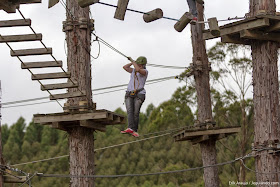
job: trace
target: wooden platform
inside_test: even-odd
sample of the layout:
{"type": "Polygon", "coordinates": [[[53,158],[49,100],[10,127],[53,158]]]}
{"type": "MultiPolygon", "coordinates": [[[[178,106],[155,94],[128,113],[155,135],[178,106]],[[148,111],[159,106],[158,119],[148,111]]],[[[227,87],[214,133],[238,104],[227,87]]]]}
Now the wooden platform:
{"type": "Polygon", "coordinates": [[[252,40],[266,40],[280,42],[280,17],[279,15],[275,16],[271,15],[260,15],[251,18],[247,18],[243,20],[224,25],[219,27],[220,29],[220,36],[214,36],[211,34],[209,30],[204,30],[203,33],[203,39],[207,40],[210,39],[221,37],[221,42],[226,43],[230,43],[250,45],[252,40]]]}
{"type": "Polygon", "coordinates": [[[88,128],[90,128],[101,131],[106,131],[106,126],[109,125],[124,124],[126,121],[125,117],[116,113],[105,110],[97,110],[93,112],[80,112],[70,113],[66,112],[62,113],[46,114],[35,114],[34,117],[34,121],[35,123],[39,123],[43,125],[49,125],[53,128],[54,128],[67,131],[67,129],[73,127],[78,126],[82,126],[88,128]]]}
{"type": "Polygon", "coordinates": [[[190,141],[194,144],[211,139],[215,139],[218,140],[226,137],[233,134],[240,132],[241,128],[240,126],[232,126],[230,127],[218,127],[206,128],[190,129],[186,129],[179,132],[173,136],[174,140],[177,141],[190,141]]]}

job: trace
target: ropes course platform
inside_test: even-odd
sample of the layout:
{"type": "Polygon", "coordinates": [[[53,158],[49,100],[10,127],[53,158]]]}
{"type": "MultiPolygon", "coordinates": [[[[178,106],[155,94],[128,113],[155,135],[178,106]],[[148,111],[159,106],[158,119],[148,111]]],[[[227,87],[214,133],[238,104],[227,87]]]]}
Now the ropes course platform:
{"type": "Polygon", "coordinates": [[[174,135],[173,136],[174,140],[177,141],[190,141],[194,144],[196,144],[210,139],[214,139],[217,140],[222,139],[230,135],[232,135],[241,131],[241,127],[240,126],[220,127],[213,127],[215,126],[207,128],[208,127],[206,127],[190,129],[186,129],[181,131],[174,135]]]}
{"type": "Polygon", "coordinates": [[[252,40],[260,40],[280,42],[280,15],[272,15],[260,14],[260,15],[239,21],[224,25],[219,27],[220,31],[220,35],[216,36],[212,35],[210,30],[203,30],[203,39],[206,40],[221,37],[221,42],[226,43],[242,44],[246,45],[250,45],[252,40]]]}
{"type": "Polygon", "coordinates": [[[68,112],[59,113],[47,114],[35,114],[34,117],[34,121],[35,123],[39,123],[43,125],[49,125],[53,128],[54,128],[62,130],[67,131],[68,128],[79,126],[90,128],[104,132],[106,131],[106,126],[108,125],[125,124],[126,120],[126,118],[122,115],[116,114],[116,113],[105,110],[96,110],[94,111],[77,111],[72,113],[68,112]]]}

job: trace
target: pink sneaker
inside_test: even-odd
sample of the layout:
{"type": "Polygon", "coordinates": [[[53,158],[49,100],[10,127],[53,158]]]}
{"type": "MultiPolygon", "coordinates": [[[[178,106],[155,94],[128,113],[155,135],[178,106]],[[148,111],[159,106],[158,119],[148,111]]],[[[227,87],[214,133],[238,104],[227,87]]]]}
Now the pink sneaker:
{"type": "Polygon", "coordinates": [[[128,128],[125,130],[120,132],[123,134],[133,134],[134,131],[132,129],[128,128]]]}
{"type": "Polygon", "coordinates": [[[139,134],[138,133],[134,131],[132,134],[132,136],[137,137],[139,137],[139,134]]]}

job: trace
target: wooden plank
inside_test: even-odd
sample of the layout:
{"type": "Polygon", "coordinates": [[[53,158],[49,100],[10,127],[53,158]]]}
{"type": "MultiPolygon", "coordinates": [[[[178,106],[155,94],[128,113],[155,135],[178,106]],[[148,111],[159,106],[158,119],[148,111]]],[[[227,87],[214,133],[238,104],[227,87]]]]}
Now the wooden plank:
{"type": "Polygon", "coordinates": [[[266,29],[264,30],[267,32],[280,31],[280,21],[272,25],[266,29]]]}
{"type": "Polygon", "coordinates": [[[31,26],[31,20],[29,19],[18,19],[16,20],[12,20],[0,21],[0,27],[8,27],[23,26],[31,26]]]}
{"type": "Polygon", "coordinates": [[[35,41],[42,40],[42,34],[29,34],[27,35],[10,35],[4,36],[0,35],[0,43],[9,42],[16,42],[31,41],[35,41]]]}
{"type": "Polygon", "coordinates": [[[4,178],[4,183],[24,183],[27,179],[27,177],[25,176],[18,176],[19,178],[9,175],[5,175],[3,176],[4,178]]]}
{"type": "Polygon", "coordinates": [[[106,126],[101,124],[99,124],[91,120],[83,120],[81,121],[80,122],[80,126],[93,129],[98,130],[102,132],[106,132],[106,126]]]}
{"type": "Polygon", "coordinates": [[[130,0],[118,0],[118,4],[115,12],[114,18],[121,20],[124,20],[125,15],[129,1],[130,0]]]}
{"type": "Polygon", "coordinates": [[[58,2],[59,4],[59,0],[49,0],[48,4],[48,8],[50,8],[57,4],[58,2]]]}
{"type": "Polygon", "coordinates": [[[79,91],[75,92],[68,93],[70,92],[67,93],[61,94],[56,94],[50,95],[50,100],[64,99],[69,98],[82,97],[86,95],[84,94],[79,91]]]}
{"type": "Polygon", "coordinates": [[[55,84],[41,85],[41,89],[42,91],[49,90],[61,89],[70,88],[74,88],[78,87],[78,83],[77,82],[71,83],[73,82],[69,82],[65,83],[55,84]]]}
{"type": "Polygon", "coordinates": [[[75,121],[90,120],[94,120],[107,119],[108,114],[105,110],[104,112],[98,112],[75,114],[64,113],[60,115],[44,115],[40,114],[34,115],[34,122],[37,123],[48,123],[52,122],[69,121],[75,121]]]}
{"type": "Polygon", "coordinates": [[[62,61],[44,61],[40,62],[27,62],[21,65],[21,68],[24,69],[37,68],[41,68],[56,67],[62,67],[62,63],[63,65],[62,61]]]}
{"type": "MultiPolygon", "coordinates": [[[[221,36],[238,33],[239,32],[243,30],[254,29],[268,26],[270,25],[269,20],[268,18],[260,18],[262,19],[258,19],[246,22],[243,22],[238,25],[234,25],[231,27],[225,27],[227,28],[220,27],[220,34],[221,36]]],[[[217,38],[217,36],[213,36],[210,32],[211,31],[206,31],[208,32],[203,33],[203,39],[206,40],[210,39],[217,38]]]]}
{"type": "Polygon", "coordinates": [[[52,54],[52,48],[37,48],[35,49],[30,49],[18,50],[14,50],[12,51],[11,49],[11,56],[21,56],[36,55],[41,55],[52,54]]]}
{"type": "Polygon", "coordinates": [[[80,5],[82,8],[86,7],[95,3],[98,3],[100,1],[98,0],[78,0],[79,7],[80,5]]]}
{"type": "Polygon", "coordinates": [[[251,43],[249,40],[241,39],[239,35],[223,35],[225,36],[221,36],[221,42],[224,43],[232,43],[237,44],[250,45],[251,43]]]}
{"type": "Polygon", "coordinates": [[[70,78],[71,74],[70,76],[70,72],[62,72],[58,73],[54,73],[38,74],[33,74],[32,76],[32,80],[38,80],[49,79],[53,79],[66,78],[70,78]]]}
{"type": "Polygon", "coordinates": [[[259,31],[242,30],[240,33],[240,37],[243,38],[249,39],[260,40],[271,41],[280,42],[280,33],[266,33],[259,31]]]}

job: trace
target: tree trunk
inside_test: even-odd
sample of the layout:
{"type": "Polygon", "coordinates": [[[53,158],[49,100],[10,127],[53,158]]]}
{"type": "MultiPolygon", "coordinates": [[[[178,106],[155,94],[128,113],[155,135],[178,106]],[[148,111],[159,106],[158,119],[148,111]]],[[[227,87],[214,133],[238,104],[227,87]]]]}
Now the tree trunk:
{"type": "MultiPolygon", "coordinates": [[[[244,95],[243,93],[241,103],[242,117],[241,134],[240,143],[241,141],[241,156],[244,156],[246,153],[246,145],[247,131],[248,125],[247,127],[246,110],[246,105],[244,95]]],[[[239,181],[242,182],[246,182],[246,169],[244,165],[242,164],[240,164],[240,170],[239,181]]],[[[245,163],[246,160],[242,161],[245,163]]]]}
{"type": "MultiPolygon", "coordinates": [[[[2,113],[1,115],[2,101],[1,103],[2,96],[1,81],[0,82],[0,164],[3,165],[4,165],[3,161],[2,152],[2,134],[1,127],[2,113]]],[[[0,187],[3,187],[4,185],[3,173],[1,171],[0,176],[0,187]]]]}
{"type": "MultiPolygon", "coordinates": [[[[205,42],[202,36],[202,31],[204,28],[204,24],[197,24],[191,26],[192,39],[193,53],[193,61],[194,67],[201,68],[198,66],[202,66],[202,70],[195,70],[194,74],[196,85],[197,96],[198,108],[198,119],[201,123],[207,120],[213,120],[212,117],[211,101],[210,92],[209,78],[208,59],[206,51],[205,42]]],[[[216,164],[216,156],[217,156],[215,144],[217,142],[214,140],[210,140],[200,143],[203,164],[204,166],[216,164]]],[[[210,167],[204,169],[204,181],[206,187],[219,187],[218,167],[210,167]]],[[[200,5],[197,4],[198,10],[198,19],[203,21],[204,8],[200,5]]]]}
{"type": "MultiPolygon", "coordinates": [[[[70,11],[67,11],[67,23],[73,23],[73,29],[66,31],[66,37],[68,50],[67,63],[68,67],[68,71],[71,72],[71,78],[76,80],[78,82],[80,90],[86,93],[85,97],[76,98],[68,99],[68,103],[72,106],[78,106],[80,101],[87,101],[89,106],[92,106],[91,72],[90,53],[90,49],[91,33],[89,28],[79,28],[79,25],[77,24],[81,18],[85,19],[89,24],[89,8],[80,8],[76,0],[67,0],[67,7],[70,11]]],[[[94,175],[94,139],[93,130],[88,128],[80,127],[75,127],[68,130],[69,136],[70,175],[94,175]]],[[[94,178],[71,178],[70,185],[72,187],[94,187],[94,178]]],[[[78,91],[76,88],[72,88],[67,91],[72,92],[78,91]]]]}
{"type": "MultiPolygon", "coordinates": [[[[279,100],[278,65],[277,67],[278,56],[277,49],[278,51],[279,44],[275,42],[265,41],[253,41],[252,45],[253,75],[254,97],[254,129],[255,133],[254,142],[255,146],[264,146],[266,149],[271,144],[279,142],[279,129],[278,125],[280,124],[279,107],[279,100]]],[[[279,155],[277,154],[273,155],[268,153],[268,150],[263,150],[257,154],[255,161],[255,167],[258,173],[256,175],[258,182],[279,182],[279,175],[274,172],[280,172],[280,168],[279,155]],[[262,174],[259,172],[266,173],[271,173],[269,174],[262,174]]],[[[276,8],[275,0],[250,0],[250,16],[255,16],[259,10],[264,10],[270,14],[275,14],[276,8]]]]}

